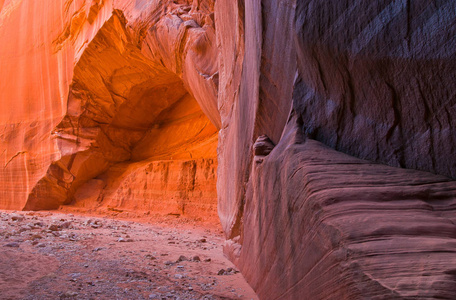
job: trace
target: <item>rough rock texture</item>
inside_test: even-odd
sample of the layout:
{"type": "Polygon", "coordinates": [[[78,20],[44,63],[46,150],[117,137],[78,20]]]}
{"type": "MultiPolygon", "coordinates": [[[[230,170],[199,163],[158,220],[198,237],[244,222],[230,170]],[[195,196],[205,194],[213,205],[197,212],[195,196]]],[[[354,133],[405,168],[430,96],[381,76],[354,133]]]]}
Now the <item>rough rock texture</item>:
{"type": "Polygon", "coordinates": [[[97,179],[88,180],[75,194],[75,206],[89,208],[106,207],[111,208],[133,210],[137,212],[165,212],[175,215],[184,215],[188,217],[202,219],[214,219],[217,214],[214,200],[217,196],[214,188],[216,184],[216,164],[215,159],[201,159],[199,160],[177,160],[143,161],[129,164],[125,163],[113,166],[104,174],[97,179]]]}
{"type": "Polygon", "coordinates": [[[456,4],[452,1],[366,0],[349,1],[297,0],[59,0],[45,7],[38,1],[0,0],[0,40],[9,42],[0,46],[0,135],[1,141],[0,208],[47,209],[70,203],[83,207],[106,207],[193,215],[214,214],[217,193],[219,217],[227,239],[226,254],[235,262],[262,299],[456,298],[455,270],[456,132],[455,63],[456,4]]]}
{"type": "Polygon", "coordinates": [[[147,300],[178,299],[190,300],[201,299],[224,300],[228,299],[249,300],[258,300],[254,292],[233,264],[229,262],[222,252],[223,236],[217,223],[199,222],[191,219],[154,215],[135,215],[128,212],[109,211],[103,216],[64,213],[68,206],[61,211],[23,212],[0,211],[0,287],[2,300],[65,299],[128,299],[147,300]]]}

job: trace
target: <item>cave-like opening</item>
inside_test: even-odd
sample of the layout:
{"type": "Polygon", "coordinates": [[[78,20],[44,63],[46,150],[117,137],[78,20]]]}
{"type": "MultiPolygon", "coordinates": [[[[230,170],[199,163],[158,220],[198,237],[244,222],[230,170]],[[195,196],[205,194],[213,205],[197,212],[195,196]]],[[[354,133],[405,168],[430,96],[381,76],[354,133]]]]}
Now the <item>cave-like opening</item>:
{"type": "MultiPolygon", "coordinates": [[[[55,209],[63,205],[86,210],[115,210],[180,215],[200,219],[217,220],[217,200],[216,185],[218,125],[213,116],[206,116],[216,101],[217,74],[202,74],[191,77],[192,71],[185,72],[183,65],[178,68],[169,67],[156,54],[142,51],[127,29],[122,13],[115,11],[112,16],[103,26],[84,51],[75,67],[67,105],[67,113],[52,133],[62,154],[49,168],[46,176],[39,181],[28,198],[25,210],[55,209]]],[[[194,34],[206,36],[205,43],[210,42],[205,31],[191,26],[178,26],[183,30],[195,30],[194,34]]],[[[194,44],[183,47],[188,58],[198,67],[198,59],[191,55],[194,44]]],[[[149,44],[158,42],[146,37],[143,41],[143,46],[149,44]]],[[[205,59],[203,64],[210,72],[212,68],[205,59]]],[[[198,49],[202,48],[200,39],[196,39],[198,49]]]]}

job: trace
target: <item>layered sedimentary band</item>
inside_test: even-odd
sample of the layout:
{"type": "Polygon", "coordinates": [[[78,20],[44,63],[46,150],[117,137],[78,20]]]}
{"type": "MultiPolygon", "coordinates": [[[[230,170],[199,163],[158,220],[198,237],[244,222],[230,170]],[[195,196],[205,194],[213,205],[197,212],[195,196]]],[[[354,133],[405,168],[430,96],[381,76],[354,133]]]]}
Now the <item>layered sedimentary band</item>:
{"type": "Polygon", "coordinates": [[[234,261],[262,299],[377,299],[454,298],[455,270],[456,133],[455,55],[456,5],[453,1],[362,0],[356,1],[290,0],[62,0],[52,1],[0,0],[0,71],[0,209],[52,210],[66,204],[89,209],[105,208],[163,213],[210,219],[218,215],[227,239],[225,253],[234,261]]]}

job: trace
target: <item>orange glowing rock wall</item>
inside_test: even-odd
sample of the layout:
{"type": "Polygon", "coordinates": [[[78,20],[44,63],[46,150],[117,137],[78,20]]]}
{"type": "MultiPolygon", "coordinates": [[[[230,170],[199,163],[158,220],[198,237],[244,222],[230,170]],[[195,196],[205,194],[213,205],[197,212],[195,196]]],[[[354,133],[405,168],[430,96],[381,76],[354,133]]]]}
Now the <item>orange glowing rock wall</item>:
{"type": "MultiPolygon", "coordinates": [[[[195,169],[200,173],[214,173],[216,166],[217,129],[220,125],[217,103],[218,68],[212,3],[187,1],[85,1],[81,0],[53,1],[47,5],[37,2],[12,0],[3,2],[0,19],[0,36],[9,42],[0,48],[0,86],[2,167],[0,173],[0,207],[11,209],[54,209],[63,204],[77,203],[80,187],[95,178],[112,178],[118,164],[125,166],[142,164],[146,167],[166,161],[170,179],[177,180],[195,169]]],[[[134,197],[112,198],[113,202],[125,208],[139,208],[167,212],[166,204],[152,205],[169,198],[163,193],[139,193],[134,197]]],[[[201,192],[202,206],[215,217],[216,207],[215,176],[194,176],[192,180],[201,192]]],[[[187,207],[186,212],[196,211],[200,205],[197,196],[179,195],[181,187],[173,186],[173,201],[187,207]]],[[[125,175],[127,184],[141,186],[154,181],[161,171],[149,176],[125,175]]],[[[112,183],[104,182],[109,189],[105,194],[114,193],[112,183]]],[[[170,205],[170,210],[176,212],[176,205],[170,205]]],[[[119,184],[119,196],[124,186],[119,184]]],[[[106,199],[100,206],[111,202],[106,199]]]]}
{"type": "Polygon", "coordinates": [[[196,219],[216,221],[217,210],[214,201],[217,196],[214,188],[216,184],[216,163],[214,159],[201,159],[197,160],[170,160],[146,161],[129,164],[117,164],[97,179],[88,180],[75,194],[75,206],[90,209],[99,207],[132,210],[139,213],[156,212],[164,212],[176,215],[182,215],[196,219]]]}
{"type": "Polygon", "coordinates": [[[51,133],[66,112],[66,106],[75,62],[83,51],[88,42],[92,40],[98,30],[111,13],[112,8],[105,6],[91,23],[77,21],[78,12],[90,11],[90,4],[83,1],[53,1],[46,5],[36,1],[5,0],[0,13],[0,35],[6,42],[0,48],[0,87],[1,159],[2,167],[0,171],[1,177],[0,201],[3,208],[20,209],[24,207],[29,195],[38,182],[46,173],[51,163],[61,157],[57,144],[51,133]],[[62,39],[61,49],[57,50],[57,38],[66,32],[70,33],[66,40],[62,39]]]}

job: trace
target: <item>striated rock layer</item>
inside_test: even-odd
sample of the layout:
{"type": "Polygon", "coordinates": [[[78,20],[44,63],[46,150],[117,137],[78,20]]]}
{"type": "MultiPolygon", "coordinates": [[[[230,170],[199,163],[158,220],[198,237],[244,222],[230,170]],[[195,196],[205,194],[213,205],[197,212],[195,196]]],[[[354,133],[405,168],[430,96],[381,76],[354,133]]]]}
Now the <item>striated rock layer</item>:
{"type": "Polygon", "coordinates": [[[225,248],[262,299],[406,299],[427,298],[452,299],[456,297],[454,271],[456,267],[456,183],[448,178],[424,172],[397,168],[376,164],[337,152],[314,140],[304,138],[293,118],[280,142],[262,163],[255,163],[247,192],[244,213],[244,230],[240,239],[229,242],[225,248]]]}
{"type": "Polygon", "coordinates": [[[217,196],[214,188],[216,184],[216,169],[217,165],[214,159],[201,159],[197,160],[173,160],[143,161],[129,164],[125,163],[117,164],[96,179],[90,179],[74,194],[75,202],[74,206],[91,209],[102,207],[104,208],[133,210],[137,212],[165,212],[175,215],[184,215],[191,218],[205,220],[213,220],[217,213],[214,201],[217,196]]]}
{"type": "Polygon", "coordinates": [[[456,172],[454,72],[453,36],[455,29],[454,2],[400,1],[220,1],[216,3],[216,25],[221,51],[219,98],[223,125],[219,137],[219,166],[218,177],[219,213],[227,238],[226,252],[237,264],[262,299],[379,299],[454,298],[456,256],[454,249],[456,186],[454,180],[456,172]],[[233,14],[220,16],[224,10],[236,10],[233,14]]]}
{"type": "MultiPolygon", "coordinates": [[[[175,204],[160,205],[169,195],[165,188],[156,192],[97,203],[99,207],[112,201],[127,209],[142,209],[175,214],[179,205],[179,213],[191,212],[196,216],[198,209],[215,217],[216,203],[215,180],[217,133],[221,123],[217,108],[218,71],[212,1],[100,1],[69,1],[55,1],[50,8],[39,4],[30,5],[23,1],[5,1],[1,15],[0,36],[11,42],[11,46],[1,47],[2,81],[2,114],[0,121],[4,126],[2,133],[2,156],[4,167],[1,174],[1,207],[12,209],[54,209],[62,205],[78,202],[80,193],[100,192],[97,187],[87,182],[100,179],[108,190],[103,194],[112,194],[113,184],[105,179],[114,177],[120,167],[132,165],[147,168],[164,160],[170,180],[182,181],[180,185],[170,187],[175,204]],[[12,34],[21,17],[30,21],[30,27],[19,35],[12,34]],[[188,196],[187,189],[190,181],[202,195],[188,196]],[[211,175],[195,176],[196,168],[200,172],[211,175]]],[[[122,194],[124,185],[144,186],[150,181],[164,182],[160,168],[151,168],[151,176],[129,176],[121,185],[117,184],[118,194],[122,194]]]]}
{"type": "Polygon", "coordinates": [[[456,5],[451,1],[430,1],[216,0],[57,0],[44,6],[40,1],[0,0],[0,40],[9,42],[0,45],[0,161],[0,207],[8,209],[52,209],[68,204],[89,209],[106,208],[214,217],[216,209],[227,238],[225,253],[233,260],[262,299],[378,299],[455,298],[456,243],[456,133],[455,61],[456,5]]]}

